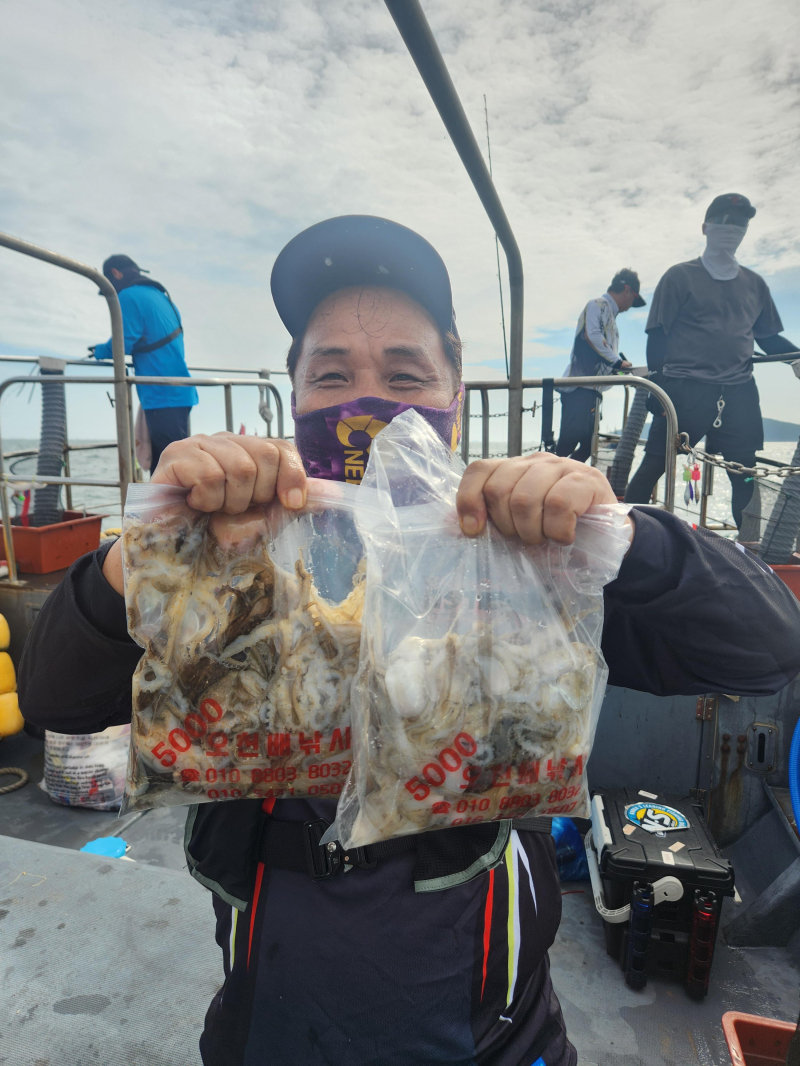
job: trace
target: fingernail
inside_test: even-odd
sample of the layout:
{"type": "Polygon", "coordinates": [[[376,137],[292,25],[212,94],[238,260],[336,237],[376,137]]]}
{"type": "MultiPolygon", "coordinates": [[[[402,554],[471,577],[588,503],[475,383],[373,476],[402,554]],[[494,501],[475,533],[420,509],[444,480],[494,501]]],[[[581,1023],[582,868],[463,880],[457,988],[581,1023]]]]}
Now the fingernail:
{"type": "Polygon", "coordinates": [[[286,502],[289,509],[300,509],[303,505],[303,492],[298,488],[293,488],[287,493],[286,502]]]}
{"type": "Polygon", "coordinates": [[[461,518],[461,528],[465,535],[470,536],[474,536],[479,531],[479,522],[473,515],[467,515],[461,518]]]}

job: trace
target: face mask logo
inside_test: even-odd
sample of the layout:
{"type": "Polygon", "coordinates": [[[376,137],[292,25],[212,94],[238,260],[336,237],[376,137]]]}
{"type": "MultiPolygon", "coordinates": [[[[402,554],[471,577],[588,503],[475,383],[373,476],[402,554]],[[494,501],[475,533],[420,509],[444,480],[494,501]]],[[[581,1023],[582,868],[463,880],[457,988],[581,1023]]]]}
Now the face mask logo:
{"type": "Polygon", "coordinates": [[[337,438],[344,448],[344,479],[351,482],[358,483],[362,480],[369,452],[369,446],[363,449],[356,449],[351,444],[351,433],[356,432],[364,432],[371,440],[388,424],[368,414],[351,416],[338,422],[336,429],[337,438]]]}

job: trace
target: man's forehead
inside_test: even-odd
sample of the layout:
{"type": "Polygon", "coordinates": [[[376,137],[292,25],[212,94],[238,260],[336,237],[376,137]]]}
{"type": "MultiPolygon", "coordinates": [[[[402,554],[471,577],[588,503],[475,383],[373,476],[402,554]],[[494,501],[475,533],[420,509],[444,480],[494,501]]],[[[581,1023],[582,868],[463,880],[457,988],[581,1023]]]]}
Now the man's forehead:
{"type": "Polygon", "coordinates": [[[387,287],[354,287],[339,290],[325,298],[314,310],[309,320],[308,331],[316,333],[333,329],[352,330],[355,324],[370,334],[389,329],[401,329],[405,327],[414,330],[429,329],[438,334],[438,328],[428,312],[418,303],[401,290],[387,287]]]}

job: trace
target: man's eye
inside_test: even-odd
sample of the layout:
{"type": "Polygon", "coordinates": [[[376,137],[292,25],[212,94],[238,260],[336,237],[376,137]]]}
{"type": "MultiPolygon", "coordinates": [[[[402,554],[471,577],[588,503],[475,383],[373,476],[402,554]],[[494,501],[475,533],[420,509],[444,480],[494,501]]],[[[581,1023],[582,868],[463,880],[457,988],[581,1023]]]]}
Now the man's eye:
{"type": "Polygon", "coordinates": [[[342,381],[347,379],[343,373],[332,371],[320,376],[316,379],[317,383],[327,381],[342,381]]]}

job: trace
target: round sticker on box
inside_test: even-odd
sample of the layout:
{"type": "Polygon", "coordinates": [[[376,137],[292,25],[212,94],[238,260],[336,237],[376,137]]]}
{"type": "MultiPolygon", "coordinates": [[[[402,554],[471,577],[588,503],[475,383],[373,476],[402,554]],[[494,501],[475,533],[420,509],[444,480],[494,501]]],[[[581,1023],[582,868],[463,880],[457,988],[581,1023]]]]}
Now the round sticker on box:
{"type": "Polygon", "coordinates": [[[651,833],[662,833],[666,831],[685,829],[689,828],[689,821],[681,812],[669,806],[647,802],[639,802],[626,806],[625,815],[629,821],[651,833]]]}

